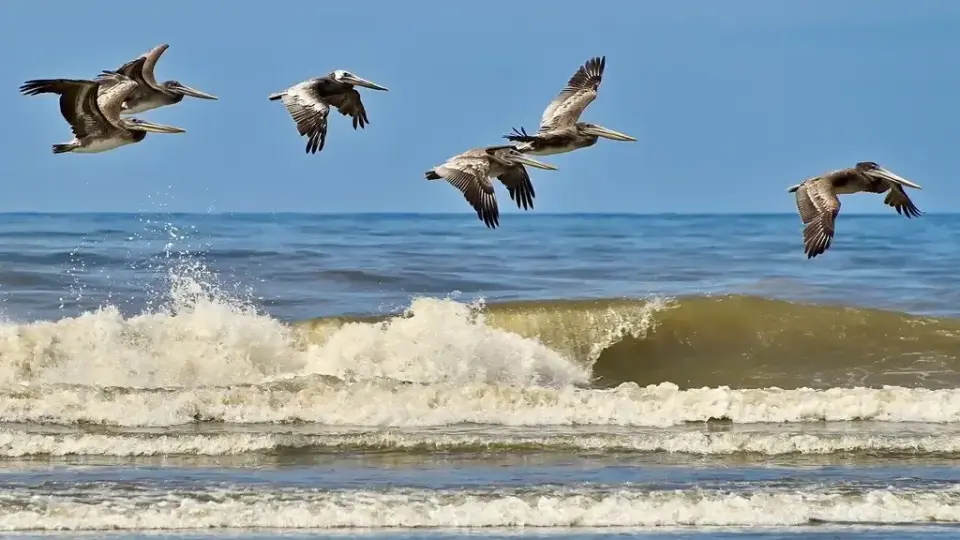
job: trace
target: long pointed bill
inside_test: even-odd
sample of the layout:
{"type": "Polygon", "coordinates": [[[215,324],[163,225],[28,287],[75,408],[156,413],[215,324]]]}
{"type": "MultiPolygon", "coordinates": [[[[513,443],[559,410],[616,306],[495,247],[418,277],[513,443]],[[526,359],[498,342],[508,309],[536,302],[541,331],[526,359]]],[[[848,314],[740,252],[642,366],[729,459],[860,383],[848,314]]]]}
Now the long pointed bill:
{"type": "Polygon", "coordinates": [[[922,189],[921,186],[905,179],[888,170],[881,167],[878,167],[868,172],[871,174],[890,181],[909,187],[916,189],[922,189]]]}
{"type": "Polygon", "coordinates": [[[215,100],[219,99],[215,96],[179,83],[177,84],[171,85],[171,89],[184,95],[202,99],[215,100]]]}
{"type": "Polygon", "coordinates": [[[637,139],[622,133],[599,126],[591,126],[583,129],[584,132],[593,135],[617,141],[636,141],[637,139]]]}
{"type": "Polygon", "coordinates": [[[181,133],[185,133],[184,129],[173,126],[163,125],[140,120],[134,124],[136,128],[145,131],[156,133],[165,133],[170,134],[181,133]]]}
{"type": "Polygon", "coordinates": [[[513,161],[533,167],[546,170],[558,170],[555,166],[538,161],[533,159],[528,156],[524,155],[517,156],[510,156],[513,161]]]}
{"type": "Polygon", "coordinates": [[[356,76],[345,76],[341,78],[341,82],[346,82],[354,85],[381,91],[388,91],[388,88],[378,85],[370,81],[361,78],[356,76]]]}

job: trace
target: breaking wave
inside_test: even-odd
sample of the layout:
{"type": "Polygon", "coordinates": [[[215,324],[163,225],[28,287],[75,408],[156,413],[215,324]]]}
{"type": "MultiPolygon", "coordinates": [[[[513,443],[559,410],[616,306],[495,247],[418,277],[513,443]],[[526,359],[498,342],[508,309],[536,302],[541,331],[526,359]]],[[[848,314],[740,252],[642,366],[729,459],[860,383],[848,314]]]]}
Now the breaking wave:
{"type": "MultiPolygon", "coordinates": [[[[869,420],[901,422],[954,422],[960,420],[960,391],[955,368],[960,351],[960,322],[874,310],[798,304],[747,296],[695,297],[674,299],[530,301],[487,305],[435,298],[416,298],[403,313],[371,317],[330,317],[285,324],[241,302],[225,299],[194,274],[171,274],[170,299],[164,306],[129,317],[111,306],[54,321],[0,324],[0,423],[93,424],[135,427],[211,422],[246,424],[307,422],[337,426],[438,426],[467,423],[519,426],[603,425],[661,427],[723,419],[739,423],[869,420]]],[[[43,439],[35,439],[38,453],[50,451],[43,439]]],[[[20,455],[14,444],[7,455],[20,455]]]]}

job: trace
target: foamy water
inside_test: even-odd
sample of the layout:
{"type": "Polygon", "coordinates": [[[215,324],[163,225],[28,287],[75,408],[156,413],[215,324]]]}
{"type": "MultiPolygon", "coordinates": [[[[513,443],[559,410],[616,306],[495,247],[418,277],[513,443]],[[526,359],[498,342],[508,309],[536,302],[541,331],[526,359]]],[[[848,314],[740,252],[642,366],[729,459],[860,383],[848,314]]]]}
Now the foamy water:
{"type": "Polygon", "coordinates": [[[430,426],[471,423],[519,426],[566,425],[670,426],[725,418],[738,423],[873,420],[899,422],[956,422],[960,417],[960,390],[887,389],[776,390],[733,390],[722,388],[681,391],[669,383],[643,388],[629,382],[611,390],[502,385],[481,383],[424,385],[386,380],[348,382],[313,377],[259,385],[157,389],[151,390],[110,387],[47,385],[0,388],[0,416],[5,422],[88,423],[134,427],[179,425],[199,420],[246,424],[297,422],[313,422],[331,425],[403,426],[430,426]]]}
{"type": "MultiPolygon", "coordinates": [[[[664,290],[589,306],[571,301],[492,307],[475,295],[450,294],[466,279],[411,262],[397,267],[443,289],[386,306],[403,312],[378,320],[283,321],[254,298],[228,291],[221,278],[187,254],[150,268],[163,274],[163,288],[146,290],[151,302],[137,310],[111,298],[99,308],[0,322],[0,462],[0,531],[108,531],[220,529],[517,528],[799,527],[811,524],[952,524],[960,520],[960,477],[946,464],[960,455],[960,389],[946,385],[955,338],[949,323],[862,311],[820,311],[750,298],[725,303],[704,299],[697,305],[664,290]],[[685,378],[702,368],[734,379],[748,373],[751,360],[768,374],[791,367],[776,354],[801,347],[804,332],[820,335],[808,386],[691,385],[685,378]],[[815,387],[828,378],[821,363],[858,376],[891,360],[913,381],[937,379],[939,386],[850,384],[815,387]],[[645,384],[598,381],[599,369],[625,378],[670,364],[670,353],[685,361],[676,378],[645,384]],[[710,359],[712,344],[723,349],[724,358],[710,359]]],[[[338,296],[370,294],[390,271],[329,270],[344,286],[338,296]]],[[[522,287],[556,278],[555,257],[510,280],[522,287]]],[[[654,263],[630,262],[623,279],[654,263]]],[[[591,261],[588,272],[602,272],[610,262],[591,261]]],[[[237,249],[229,255],[235,263],[250,255],[237,249]]],[[[780,379],[803,382],[801,369],[780,379]]]]}
{"type": "MultiPolygon", "coordinates": [[[[960,420],[960,391],[899,388],[763,389],[708,388],[683,390],[671,382],[642,387],[630,382],[611,389],[589,389],[590,366],[548,348],[538,341],[485,325],[481,307],[444,299],[416,299],[405,314],[381,323],[349,323],[320,343],[305,342],[295,329],[251,309],[198,293],[202,285],[185,277],[173,289],[173,298],[182,302],[164,311],[125,318],[113,307],[53,322],[0,325],[0,421],[34,423],[88,423],[123,426],[173,426],[201,420],[240,423],[310,422],[329,425],[430,426],[457,424],[671,426],[720,418],[739,423],[873,420],[899,422],[955,422],[960,420]]],[[[664,304],[652,303],[651,313],[664,304]]]]}
{"type": "MultiPolygon", "coordinates": [[[[262,383],[285,378],[314,375],[326,375],[351,380],[387,379],[428,383],[482,383],[566,386],[587,381],[589,371],[534,340],[488,327],[476,307],[449,300],[424,298],[415,300],[409,309],[409,318],[399,317],[387,324],[347,324],[322,344],[299,343],[296,330],[271,318],[214,297],[202,297],[174,305],[167,310],[124,318],[114,306],[58,321],[0,325],[0,385],[76,385],[102,387],[147,388],[196,387],[262,383]]],[[[184,277],[185,283],[176,286],[191,289],[203,286],[184,277]]]]}
{"type": "Polygon", "coordinates": [[[960,432],[936,433],[881,433],[852,426],[845,432],[819,432],[815,430],[786,430],[781,427],[745,432],[667,432],[656,430],[633,432],[598,432],[583,428],[576,430],[551,430],[543,429],[508,431],[492,429],[438,429],[426,431],[379,429],[326,430],[322,433],[304,433],[300,431],[279,431],[263,426],[250,431],[224,432],[163,431],[159,432],[68,433],[8,428],[0,429],[0,457],[59,456],[96,456],[119,457],[152,456],[223,456],[252,453],[297,452],[374,452],[393,451],[427,453],[432,452],[527,452],[672,453],[702,455],[756,454],[770,456],[795,454],[816,455],[856,452],[942,456],[960,454],[960,432]]]}
{"type": "Polygon", "coordinates": [[[613,487],[578,488],[559,493],[552,490],[494,491],[432,491],[414,490],[329,492],[316,490],[229,489],[115,492],[108,485],[46,492],[40,500],[28,492],[13,490],[0,501],[0,513],[7,506],[20,506],[15,515],[0,516],[0,530],[93,530],[114,529],[169,530],[204,528],[328,528],[581,527],[735,526],[740,525],[778,526],[803,525],[815,522],[872,524],[924,522],[957,523],[960,519],[960,492],[955,488],[901,491],[873,490],[862,492],[765,490],[751,493],[711,491],[642,491],[613,487]]]}

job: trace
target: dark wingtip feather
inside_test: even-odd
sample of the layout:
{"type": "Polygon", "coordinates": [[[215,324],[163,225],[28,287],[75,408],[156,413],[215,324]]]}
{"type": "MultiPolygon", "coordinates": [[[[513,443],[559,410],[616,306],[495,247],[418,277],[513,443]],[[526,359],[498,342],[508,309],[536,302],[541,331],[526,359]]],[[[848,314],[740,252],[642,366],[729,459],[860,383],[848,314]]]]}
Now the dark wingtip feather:
{"type": "Polygon", "coordinates": [[[488,228],[492,229],[496,229],[499,225],[499,216],[496,214],[485,214],[482,212],[478,211],[478,216],[484,223],[488,228]]]}
{"type": "Polygon", "coordinates": [[[513,128],[511,133],[502,137],[506,139],[515,142],[530,142],[535,139],[527,133],[523,127],[521,127],[520,130],[513,128]]]}
{"type": "Polygon", "coordinates": [[[100,74],[94,79],[96,83],[105,79],[116,79],[120,80],[129,79],[127,76],[117,71],[111,70],[102,70],[100,74]]]}
{"type": "Polygon", "coordinates": [[[54,82],[54,80],[40,79],[27,81],[19,87],[20,92],[26,95],[36,95],[43,92],[48,86],[54,82]]]}
{"type": "Polygon", "coordinates": [[[605,68],[605,55],[600,57],[594,57],[587,61],[584,67],[587,75],[590,78],[596,78],[601,79],[605,68]]]}
{"type": "Polygon", "coordinates": [[[427,180],[437,180],[441,179],[441,176],[437,174],[434,170],[429,170],[424,173],[427,180]]]}
{"type": "Polygon", "coordinates": [[[318,133],[309,135],[306,145],[305,152],[311,154],[315,154],[320,151],[322,151],[325,144],[325,137],[323,137],[318,133]]]}

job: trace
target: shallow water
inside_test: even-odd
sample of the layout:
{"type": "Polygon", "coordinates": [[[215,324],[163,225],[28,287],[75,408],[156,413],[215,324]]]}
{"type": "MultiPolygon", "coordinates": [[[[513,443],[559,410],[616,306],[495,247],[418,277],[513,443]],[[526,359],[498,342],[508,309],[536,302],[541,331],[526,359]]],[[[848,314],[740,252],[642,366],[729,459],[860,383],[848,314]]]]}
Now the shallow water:
{"type": "Polygon", "coordinates": [[[408,538],[510,537],[516,534],[576,538],[639,535],[646,538],[881,538],[954,537],[960,517],[960,375],[960,312],[954,275],[960,261],[960,216],[843,216],[832,250],[811,262],[803,257],[797,216],[584,216],[504,215],[502,228],[491,232],[470,216],[140,215],[0,215],[0,396],[0,530],[13,539],[53,534],[117,538],[272,538],[289,534],[408,538]],[[896,243],[910,231],[910,256],[896,243]]]}

